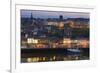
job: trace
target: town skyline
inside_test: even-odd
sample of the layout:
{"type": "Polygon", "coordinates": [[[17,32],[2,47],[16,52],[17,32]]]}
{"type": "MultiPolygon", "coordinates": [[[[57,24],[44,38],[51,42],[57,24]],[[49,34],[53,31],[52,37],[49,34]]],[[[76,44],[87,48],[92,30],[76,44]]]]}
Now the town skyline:
{"type": "Polygon", "coordinates": [[[89,13],[84,13],[68,12],[50,11],[38,11],[32,10],[34,11],[25,10],[21,10],[21,37],[21,63],[25,63],[40,62],[57,61],[82,60],[89,60],[90,58],[89,53],[90,55],[89,38],[89,32],[90,26],[89,28],[90,22],[89,13]]]}
{"type": "Polygon", "coordinates": [[[51,18],[59,18],[60,15],[62,15],[64,19],[71,18],[85,18],[89,19],[89,13],[77,12],[69,12],[55,11],[50,11],[36,10],[21,10],[21,17],[24,18],[30,18],[31,14],[33,17],[34,18],[40,18],[44,19],[51,18]]]}

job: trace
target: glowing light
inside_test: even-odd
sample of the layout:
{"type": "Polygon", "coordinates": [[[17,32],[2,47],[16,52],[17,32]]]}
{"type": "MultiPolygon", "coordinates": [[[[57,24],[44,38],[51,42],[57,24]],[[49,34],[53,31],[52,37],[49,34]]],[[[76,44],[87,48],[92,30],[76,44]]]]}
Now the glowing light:
{"type": "Polygon", "coordinates": [[[32,61],[35,62],[38,60],[35,58],[33,58],[32,61]]]}
{"type": "Polygon", "coordinates": [[[38,41],[39,40],[32,38],[28,38],[27,41],[27,43],[36,43],[37,45],[38,41]]]}
{"type": "Polygon", "coordinates": [[[64,28],[64,24],[62,22],[59,24],[59,28],[64,28]]]}
{"type": "Polygon", "coordinates": [[[33,59],[29,58],[28,57],[27,62],[32,62],[32,60],[33,59]]]}
{"type": "Polygon", "coordinates": [[[53,56],[53,60],[57,59],[56,58],[56,56],[53,56]]]}
{"type": "Polygon", "coordinates": [[[43,57],[44,62],[45,61],[45,57],[43,57]]]}
{"type": "Polygon", "coordinates": [[[89,41],[87,40],[80,40],[79,42],[83,49],[84,48],[88,48],[89,46],[89,41]]]}
{"type": "Polygon", "coordinates": [[[80,59],[78,58],[80,57],[75,57],[76,60],[80,59]]]}
{"type": "Polygon", "coordinates": [[[78,43],[78,40],[74,40],[74,43],[78,43]]]}
{"type": "Polygon", "coordinates": [[[39,57],[37,57],[37,61],[39,61],[39,57]]]}
{"type": "Polygon", "coordinates": [[[54,43],[52,47],[55,48],[56,48],[56,45],[54,43]]]}
{"type": "Polygon", "coordinates": [[[34,43],[38,43],[38,40],[37,39],[33,39],[32,43],[33,42],[34,43]]]}
{"type": "Polygon", "coordinates": [[[66,39],[66,37],[63,41],[64,44],[68,44],[66,43],[70,44],[71,42],[71,40],[70,39],[66,39]]]}
{"type": "Polygon", "coordinates": [[[52,61],[52,58],[50,58],[50,61],[52,61]]]}

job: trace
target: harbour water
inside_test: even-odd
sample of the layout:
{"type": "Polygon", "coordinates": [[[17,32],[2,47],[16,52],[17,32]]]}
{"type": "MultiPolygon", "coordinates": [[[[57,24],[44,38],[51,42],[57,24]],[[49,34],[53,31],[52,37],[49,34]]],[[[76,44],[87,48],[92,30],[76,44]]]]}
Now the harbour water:
{"type": "Polygon", "coordinates": [[[27,49],[21,49],[21,63],[30,63],[39,62],[43,62],[58,61],[66,61],[81,60],[89,60],[89,48],[81,48],[77,50],[73,49],[74,50],[70,50],[67,48],[58,48],[48,49],[49,48],[42,49],[44,48],[40,49],[42,48],[37,49],[29,48],[27,49]]]}

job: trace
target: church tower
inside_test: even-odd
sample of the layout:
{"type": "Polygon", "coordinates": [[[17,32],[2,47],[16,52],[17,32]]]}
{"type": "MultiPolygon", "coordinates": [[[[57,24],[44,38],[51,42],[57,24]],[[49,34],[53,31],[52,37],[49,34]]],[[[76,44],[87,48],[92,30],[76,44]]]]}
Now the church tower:
{"type": "Polygon", "coordinates": [[[31,11],[31,14],[30,19],[33,20],[33,15],[31,11]]]}

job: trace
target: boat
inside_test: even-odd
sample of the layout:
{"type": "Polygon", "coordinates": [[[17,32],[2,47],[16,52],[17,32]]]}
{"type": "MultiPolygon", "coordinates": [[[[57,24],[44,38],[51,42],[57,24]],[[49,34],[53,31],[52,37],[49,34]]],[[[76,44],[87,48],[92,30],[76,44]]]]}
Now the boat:
{"type": "Polygon", "coordinates": [[[77,52],[80,53],[81,51],[82,50],[76,48],[74,49],[67,49],[67,51],[73,52],[77,52]]]}
{"type": "Polygon", "coordinates": [[[70,55],[79,56],[80,55],[82,51],[80,49],[76,48],[72,49],[67,49],[67,54],[70,55]]]}

